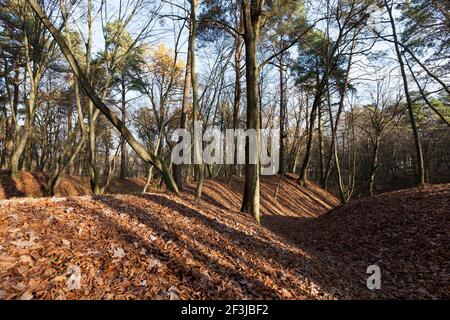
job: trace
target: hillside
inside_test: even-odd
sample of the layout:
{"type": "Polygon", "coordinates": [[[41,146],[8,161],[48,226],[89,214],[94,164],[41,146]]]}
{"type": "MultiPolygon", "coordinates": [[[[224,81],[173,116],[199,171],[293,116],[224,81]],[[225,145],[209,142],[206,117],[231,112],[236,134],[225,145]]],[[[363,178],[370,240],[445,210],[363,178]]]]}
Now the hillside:
{"type": "MultiPolygon", "coordinates": [[[[8,171],[0,171],[0,200],[6,199],[28,197],[42,197],[45,187],[46,177],[41,173],[19,172],[18,177],[11,177],[8,171]]],[[[60,197],[73,196],[90,195],[91,191],[88,177],[71,176],[62,178],[60,183],[56,190],[56,195],[60,197]]],[[[142,191],[145,184],[145,180],[141,178],[127,178],[123,180],[113,177],[107,189],[107,193],[138,193],[142,191]]]]}
{"type": "Polygon", "coordinates": [[[352,282],[352,286],[344,289],[351,296],[359,295],[358,291],[365,291],[365,272],[368,265],[376,264],[381,268],[382,278],[382,289],[372,296],[379,298],[450,298],[450,227],[450,183],[439,185],[428,185],[423,188],[405,189],[355,200],[315,219],[305,219],[298,217],[265,216],[262,224],[277,234],[282,234],[285,239],[301,248],[307,248],[312,253],[326,260],[331,272],[335,272],[342,278],[362,280],[352,282]]]}
{"type": "Polygon", "coordinates": [[[209,180],[205,183],[205,197],[201,205],[193,205],[191,191],[178,196],[159,193],[33,199],[29,200],[8,200],[0,202],[0,298],[13,299],[180,299],[234,299],[253,298],[260,299],[387,298],[391,297],[414,298],[448,297],[448,255],[444,249],[448,247],[448,219],[450,195],[450,185],[433,186],[420,190],[406,190],[359,200],[325,214],[338,203],[334,197],[311,183],[301,189],[290,176],[281,186],[278,201],[273,198],[278,178],[264,178],[262,185],[262,222],[259,226],[252,218],[239,212],[241,180],[235,178],[228,187],[227,181],[209,180]],[[365,287],[367,265],[379,262],[383,276],[382,289],[373,293],[365,287]],[[402,240],[402,246],[397,250],[397,242],[402,240]]]}

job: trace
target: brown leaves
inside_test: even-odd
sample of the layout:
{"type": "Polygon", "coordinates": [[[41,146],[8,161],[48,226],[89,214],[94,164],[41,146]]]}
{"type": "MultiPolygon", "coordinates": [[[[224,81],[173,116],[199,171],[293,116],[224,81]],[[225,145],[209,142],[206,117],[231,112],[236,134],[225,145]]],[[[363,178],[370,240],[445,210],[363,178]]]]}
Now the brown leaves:
{"type": "Polygon", "coordinates": [[[66,283],[68,290],[80,290],[81,288],[81,271],[80,267],[75,265],[69,264],[67,270],[66,274],[69,276],[66,282],[66,283]]]}
{"type": "Polygon", "coordinates": [[[120,247],[115,247],[114,249],[113,247],[112,254],[112,258],[115,259],[119,259],[119,260],[123,258],[124,256],[125,258],[125,251],[120,247]]]}
{"type": "Polygon", "coordinates": [[[284,194],[309,199],[295,217],[293,208],[301,203],[281,196],[276,204],[268,195],[271,191],[266,182],[263,202],[265,214],[262,225],[256,224],[252,218],[237,211],[240,199],[223,184],[213,181],[206,183],[204,202],[193,206],[191,195],[178,196],[159,194],[109,196],[67,199],[57,202],[45,199],[29,203],[10,203],[0,207],[0,299],[268,299],[317,299],[347,297],[402,297],[410,293],[412,297],[444,297],[449,275],[442,269],[449,257],[444,248],[448,247],[448,213],[449,185],[421,192],[395,193],[371,199],[363,199],[319,218],[304,218],[322,213],[328,205],[326,193],[311,185],[301,191],[287,180],[284,194]],[[383,289],[376,296],[365,287],[365,267],[379,261],[383,274],[383,289]],[[280,215],[284,202],[289,206],[288,215],[280,215]]]}
{"type": "Polygon", "coordinates": [[[27,232],[29,238],[28,240],[20,239],[19,239],[15,241],[11,241],[10,243],[18,247],[19,248],[27,248],[36,245],[36,241],[35,243],[36,238],[33,231],[27,232]]]}
{"type": "Polygon", "coordinates": [[[308,221],[283,217],[268,219],[265,224],[277,233],[284,233],[287,238],[310,251],[312,257],[322,260],[323,281],[330,282],[347,297],[384,298],[440,298],[449,297],[449,290],[442,284],[450,282],[447,264],[450,258],[448,250],[450,246],[449,228],[450,198],[450,184],[445,185],[431,185],[421,189],[412,189],[402,190],[353,201],[343,207],[315,219],[308,221]],[[371,291],[366,288],[366,280],[369,275],[365,273],[368,265],[377,264],[381,267],[382,281],[381,290],[371,291]],[[334,274],[340,275],[334,279],[324,279],[334,274]],[[279,225],[269,222],[279,221],[279,225]]]}

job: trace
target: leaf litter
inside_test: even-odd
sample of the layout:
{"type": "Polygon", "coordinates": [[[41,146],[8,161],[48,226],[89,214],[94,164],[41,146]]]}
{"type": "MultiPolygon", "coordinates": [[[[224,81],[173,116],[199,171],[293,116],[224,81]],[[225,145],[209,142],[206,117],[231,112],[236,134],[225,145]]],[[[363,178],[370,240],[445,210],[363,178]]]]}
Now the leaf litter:
{"type": "MultiPolygon", "coordinates": [[[[411,189],[354,201],[325,215],[327,194],[310,186],[308,193],[303,190],[303,197],[310,196],[309,203],[321,203],[315,214],[312,206],[299,207],[297,217],[292,207],[286,216],[267,206],[274,199],[263,198],[263,221],[259,226],[253,219],[237,210],[238,201],[222,203],[213,194],[219,187],[207,184],[204,201],[198,205],[193,204],[192,192],[178,196],[154,192],[143,195],[100,196],[87,199],[75,197],[56,202],[45,198],[29,203],[10,203],[0,206],[0,299],[294,299],[389,298],[448,298],[449,271],[448,240],[450,185],[431,186],[424,189],[411,189]],[[365,286],[367,265],[378,263],[383,273],[382,290],[371,291],[365,286]],[[18,219],[10,219],[12,213],[18,219]]],[[[227,199],[233,199],[238,190],[232,192],[227,199]]],[[[279,208],[287,198],[273,206],[279,208]]]]}

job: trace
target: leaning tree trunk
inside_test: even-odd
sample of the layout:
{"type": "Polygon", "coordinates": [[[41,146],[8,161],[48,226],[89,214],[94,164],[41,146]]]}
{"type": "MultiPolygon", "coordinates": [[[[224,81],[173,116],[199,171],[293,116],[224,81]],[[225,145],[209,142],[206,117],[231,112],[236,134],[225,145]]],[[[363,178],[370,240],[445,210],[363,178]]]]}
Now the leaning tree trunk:
{"type": "Polygon", "coordinates": [[[137,154],[139,156],[145,161],[155,166],[161,173],[167,187],[171,191],[178,193],[178,189],[164,162],[159,157],[149,154],[142,145],[138,142],[127,128],[123,124],[116,114],[110,110],[108,106],[101,100],[88,80],[61,34],[50,21],[39,5],[36,0],[27,0],[30,5],[41,21],[50,32],[66,58],[72,70],[77,77],[81,85],[92,102],[119,131],[137,154]]]}

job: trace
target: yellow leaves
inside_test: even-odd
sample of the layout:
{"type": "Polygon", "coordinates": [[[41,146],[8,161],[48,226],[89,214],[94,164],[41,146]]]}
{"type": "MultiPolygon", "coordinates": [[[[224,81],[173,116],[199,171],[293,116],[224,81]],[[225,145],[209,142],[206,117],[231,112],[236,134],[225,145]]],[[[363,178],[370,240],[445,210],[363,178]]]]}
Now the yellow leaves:
{"type": "Polygon", "coordinates": [[[178,59],[175,64],[175,55],[172,49],[168,48],[164,43],[160,43],[155,47],[151,49],[147,52],[148,60],[150,61],[148,65],[149,70],[157,76],[168,78],[171,76],[173,77],[175,83],[181,82],[182,78],[182,74],[185,67],[185,62],[178,59]]]}

